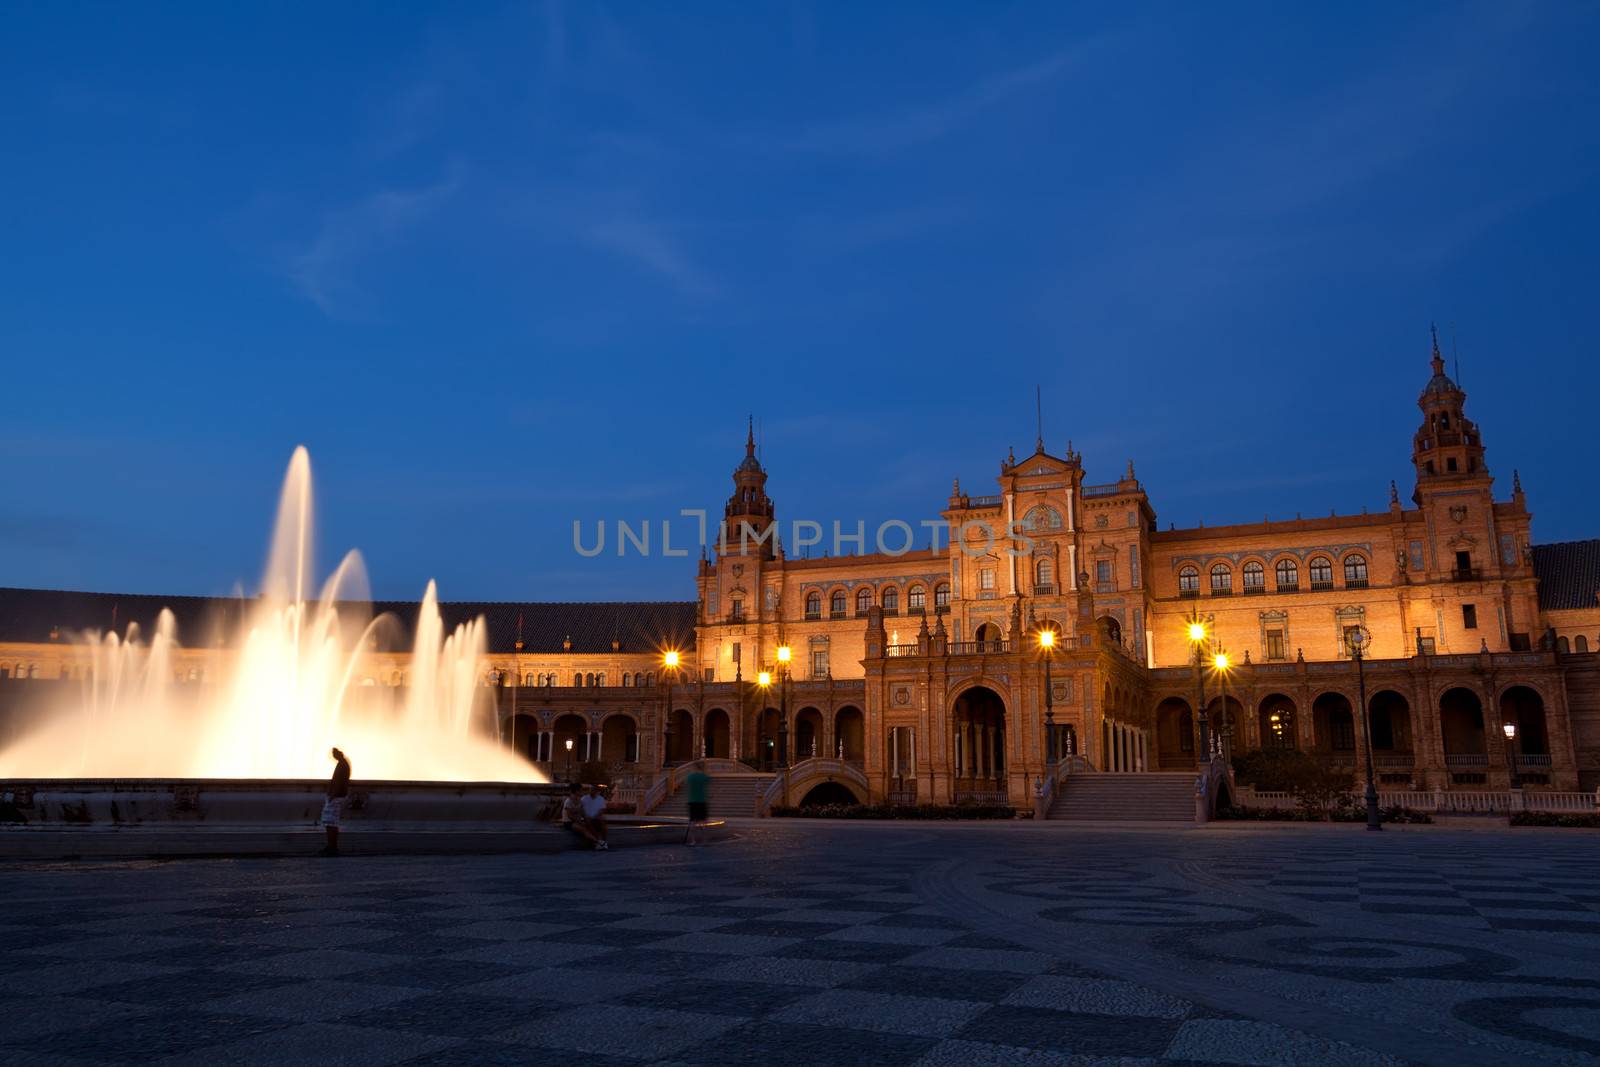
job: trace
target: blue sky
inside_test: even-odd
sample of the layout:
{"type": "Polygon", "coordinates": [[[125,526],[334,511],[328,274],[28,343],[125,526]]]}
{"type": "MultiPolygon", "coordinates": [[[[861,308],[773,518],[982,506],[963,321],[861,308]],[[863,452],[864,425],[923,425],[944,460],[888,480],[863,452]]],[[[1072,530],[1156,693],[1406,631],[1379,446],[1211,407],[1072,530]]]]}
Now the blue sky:
{"type": "Polygon", "coordinates": [[[691,598],[693,567],[680,560],[576,556],[571,521],[659,518],[723,502],[752,410],[781,516],[826,522],[934,517],[956,476],[971,493],[988,492],[1008,446],[1031,452],[1037,383],[1051,452],[1074,440],[1094,481],[1112,481],[1133,458],[1164,526],[1383,509],[1391,478],[1409,491],[1409,442],[1427,369],[1429,320],[1454,352],[1503,493],[1519,467],[1542,542],[1600,535],[1593,438],[1600,157],[1594,4],[1379,5],[549,5],[426,9],[421,5],[32,5],[8,10],[0,38],[1,352],[8,403],[0,423],[0,584],[217,594],[258,580],[281,473],[296,443],[312,449],[325,555],[360,546],[379,595],[413,598],[431,576],[452,599],[691,598]]]}

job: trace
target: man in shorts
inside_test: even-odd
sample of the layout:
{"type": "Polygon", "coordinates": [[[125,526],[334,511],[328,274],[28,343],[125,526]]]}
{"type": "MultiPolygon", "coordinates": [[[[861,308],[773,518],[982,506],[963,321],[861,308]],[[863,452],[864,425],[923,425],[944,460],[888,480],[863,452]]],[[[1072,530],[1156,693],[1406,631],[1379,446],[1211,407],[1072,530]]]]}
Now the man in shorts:
{"type": "Polygon", "coordinates": [[[697,769],[688,775],[685,782],[686,786],[689,825],[686,835],[685,845],[694,846],[700,844],[696,831],[700,831],[698,837],[703,837],[704,825],[708,817],[708,792],[711,778],[701,770],[697,769]]]}
{"type": "Polygon", "coordinates": [[[561,813],[563,829],[590,843],[595,850],[606,850],[607,846],[596,835],[590,826],[584,810],[580,784],[574,782],[569,785],[569,793],[563,803],[561,813]]]}
{"type": "Polygon", "coordinates": [[[608,849],[608,832],[606,820],[607,801],[599,784],[591,784],[588,793],[582,797],[581,804],[587,824],[597,839],[597,848],[608,849]]]}
{"type": "Polygon", "coordinates": [[[328,784],[321,822],[325,829],[326,841],[322,854],[328,856],[339,856],[338,838],[344,800],[348,795],[351,772],[350,763],[340,749],[333,747],[330,755],[337,762],[328,784]]]}

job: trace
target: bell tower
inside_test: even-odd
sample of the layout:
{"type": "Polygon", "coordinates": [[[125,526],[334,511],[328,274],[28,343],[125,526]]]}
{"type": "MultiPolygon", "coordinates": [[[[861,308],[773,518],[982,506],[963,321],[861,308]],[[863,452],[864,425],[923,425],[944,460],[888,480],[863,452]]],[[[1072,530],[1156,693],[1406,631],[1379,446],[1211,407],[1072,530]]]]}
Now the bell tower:
{"type": "Polygon", "coordinates": [[[764,490],[768,476],[756,455],[752,417],[748,428],[745,457],[733,472],[735,489],[725,505],[722,553],[728,555],[756,555],[763,559],[773,559],[775,550],[774,505],[764,490]]]}
{"type": "Polygon", "coordinates": [[[1413,461],[1417,477],[1417,487],[1412,499],[1421,506],[1425,488],[1454,487],[1483,483],[1489,480],[1482,441],[1477,426],[1464,415],[1465,392],[1444,373],[1444,363],[1434,330],[1432,348],[1432,376],[1419,397],[1418,403],[1423,413],[1423,422],[1414,439],[1413,461]]]}

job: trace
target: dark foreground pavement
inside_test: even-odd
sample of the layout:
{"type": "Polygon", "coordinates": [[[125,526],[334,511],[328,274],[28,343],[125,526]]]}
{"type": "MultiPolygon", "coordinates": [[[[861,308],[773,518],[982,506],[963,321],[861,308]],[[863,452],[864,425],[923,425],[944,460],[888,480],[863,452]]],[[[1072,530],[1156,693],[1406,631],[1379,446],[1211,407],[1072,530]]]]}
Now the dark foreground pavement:
{"type": "Polygon", "coordinates": [[[736,839],[705,848],[528,856],[402,857],[5,865],[0,920],[0,1064],[89,1063],[610,1064],[1427,1064],[1590,1063],[1600,1057],[1600,836],[1585,833],[1465,832],[1387,833],[1268,826],[1247,831],[1121,830],[1052,826],[848,825],[783,822],[745,823],[736,839]]]}

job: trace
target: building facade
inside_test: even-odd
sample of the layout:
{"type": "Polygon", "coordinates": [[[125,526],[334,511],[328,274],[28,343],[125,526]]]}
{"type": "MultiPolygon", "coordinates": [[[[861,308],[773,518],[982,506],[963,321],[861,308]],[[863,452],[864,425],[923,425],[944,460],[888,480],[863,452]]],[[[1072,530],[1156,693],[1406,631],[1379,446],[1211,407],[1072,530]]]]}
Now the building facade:
{"type": "MultiPolygon", "coordinates": [[[[1498,500],[1482,436],[1435,346],[1411,445],[1414,485],[1380,513],[1165,530],[1131,463],[1116,481],[1092,484],[1073,449],[1004,458],[993,492],[972,496],[955,483],[942,508],[943,535],[931,549],[786,559],[765,471],[748,436],[723,515],[725,535],[697,567],[695,601],[663,604],[442,604],[448,619],[484,615],[491,645],[484,677],[505,742],[559,776],[564,761],[600,760],[646,784],[666,766],[704,757],[795,770],[841,761],[857,769],[845,785],[866,800],[994,800],[1024,806],[1055,749],[1109,773],[1192,769],[1217,732],[1235,749],[1295,747],[1352,772],[1364,766],[1369,737],[1380,780],[1400,789],[1505,788],[1515,768],[1526,787],[1565,790],[1600,788],[1600,540],[1537,546],[1519,476],[1498,500]],[[1366,639],[1360,664],[1353,659],[1351,635],[1366,639]],[[1226,653],[1226,672],[1199,664],[1226,653]]],[[[0,590],[0,702],[22,703],[37,684],[82,676],[82,656],[64,634],[146,614],[171,599],[0,590]]],[[[224,665],[230,641],[222,624],[217,640],[181,653],[176,670],[197,685],[224,665]]],[[[404,686],[403,658],[374,653],[366,684],[404,686]]]]}

